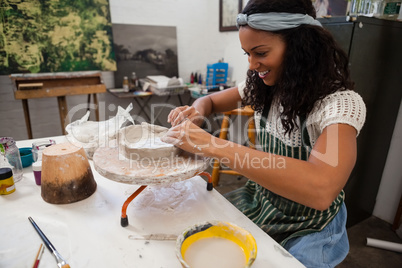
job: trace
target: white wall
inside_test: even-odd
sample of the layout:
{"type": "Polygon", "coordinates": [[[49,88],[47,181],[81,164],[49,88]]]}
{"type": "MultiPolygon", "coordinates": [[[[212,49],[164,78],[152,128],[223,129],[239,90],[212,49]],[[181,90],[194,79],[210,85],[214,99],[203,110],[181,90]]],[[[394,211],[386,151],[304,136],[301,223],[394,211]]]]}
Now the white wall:
{"type": "Polygon", "coordinates": [[[390,223],[393,223],[394,219],[402,193],[402,163],[401,165],[402,154],[402,103],[401,103],[398,116],[395,127],[383,173],[381,182],[377,196],[377,200],[374,208],[373,215],[390,223]]]}
{"type": "Polygon", "coordinates": [[[135,0],[131,1],[123,0],[110,0],[110,5],[112,20],[113,23],[124,24],[131,24],[154,25],[175,26],[177,31],[179,66],[179,76],[188,81],[191,73],[196,71],[206,74],[206,64],[216,62],[222,58],[229,63],[232,79],[238,82],[245,77],[247,69],[247,58],[243,55],[238,38],[237,32],[219,32],[219,1],[215,0],[149,0],[145,1],[135,0]]]}

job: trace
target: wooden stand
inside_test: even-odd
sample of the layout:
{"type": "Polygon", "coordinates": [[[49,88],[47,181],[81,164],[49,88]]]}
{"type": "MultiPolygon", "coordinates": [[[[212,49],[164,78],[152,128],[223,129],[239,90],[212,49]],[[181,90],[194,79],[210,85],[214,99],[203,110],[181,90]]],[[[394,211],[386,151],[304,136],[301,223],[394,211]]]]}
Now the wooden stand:
{"type": "Polygon", "coordinates": [[[43,151],[41,182],[41,193],[42,197],[46,202],[54,204],[66,204],[76,202],[85,199],[95,192],[97,185],[95,181],[85,152],[82,147],[77,147],[70,143],[63,143],[50,146],[43,151]]]}
{"type": "MultiPolygon", "coordinates": [[[[129,223],[128,220],[127,214],[126,213],[128,205],[148,186],[146,185],[142,185],[126,200],[122,207],[121,222],[121,226],[123,227],[127,227],[129,223]]],[[[202,176],[206,176],[208,180],[207,181],[207,189],[208,191],[212,191],[213,189],[212,177],[211,176],[208,172],[201,172],[201,173],[197,175],[202,176]]]]}
{"type": "Polygon", "coordinates": [[[15,99],[21,99],[22,101],[29,140],[33,138],[28,103],[28,99],[41,98],[57,97],[58,101],[60,120],[63,134],[66,134],[65,128],[69,121],[67,117],[68,111],[66,100],[66,96],[73,95],[79,95],[88,94],[88,108],[89,110],[90,96],[93,95],[93,101],[96,106],[96,120],[99,121],[99,117],[98,102],[96,93],[102,93],[106,92],[106,87],[103,83],[99,72],[86,72],[84,73],[57,73],[35,74],[14,74],[9,76],[13,80],[14,93],[15,99]]]}

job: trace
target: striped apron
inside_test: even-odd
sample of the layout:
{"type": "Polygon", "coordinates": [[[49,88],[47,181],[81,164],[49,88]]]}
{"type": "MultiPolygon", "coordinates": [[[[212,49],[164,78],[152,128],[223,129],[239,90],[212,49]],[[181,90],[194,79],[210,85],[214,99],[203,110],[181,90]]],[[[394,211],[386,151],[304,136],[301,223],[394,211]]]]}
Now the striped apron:
{"type": "MultiPolygon", "coordinates": [[[[342,190],[327,210],[322,211],[314,209],[292,201],[274,193],[254,182],[250,180],[244,186],[225,195],[225,197],[257,225],[279,243],[284,246],[290,238],[301,236],[311,233],[320,231],[327,225],[328,225],[338,212],[344,200],[344,193],[342,190]]],[[[259,140],[264,152],[268,152],[277,155],[285,156],[307,161],[311,150],[310,141],[305,123],[305,118],[300,117],[302,147],[292,147],[287,145],[282,141],[266,131],[266,120],[270,107],[264,107],[260,122],[259,140]]]]}

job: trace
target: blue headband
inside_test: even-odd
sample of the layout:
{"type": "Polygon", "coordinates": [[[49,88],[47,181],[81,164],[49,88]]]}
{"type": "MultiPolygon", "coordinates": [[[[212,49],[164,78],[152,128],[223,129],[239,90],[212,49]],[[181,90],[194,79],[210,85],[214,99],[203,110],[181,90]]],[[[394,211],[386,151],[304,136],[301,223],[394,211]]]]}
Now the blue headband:
{"type": "Polygon", "coordinates": [[[238,29],[240,26],[247,25],[257,30],[274,31],[282,30],[286,29],[295,28],[303,24],[319,26],[322,27],[321,23],[310,16],[306,14],[290,13],[280,13],[271,12],[267,13],[259,13],[248,15],[241,13],[237,15],[237,21],[236,25],[238,29]]]}

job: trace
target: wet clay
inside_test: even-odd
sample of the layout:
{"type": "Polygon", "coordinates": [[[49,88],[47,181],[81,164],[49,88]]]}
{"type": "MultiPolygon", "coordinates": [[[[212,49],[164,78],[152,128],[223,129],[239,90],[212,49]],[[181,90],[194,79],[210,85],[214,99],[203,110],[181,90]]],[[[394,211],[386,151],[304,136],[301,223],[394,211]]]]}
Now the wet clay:
{"type": "Polygon", "coordinates": [[[161,141],[161,137],[165,135],[168,129],[164,127],[146,123],[145,122],[140,125],[134,125],[126,127],[120,130],[118,139],[120,151],[124,157],[134,160],[145,159],[143,158],[154,159],[175,156],[180,153],[180,149],[171,144],[166,143],[161,141]]]}

